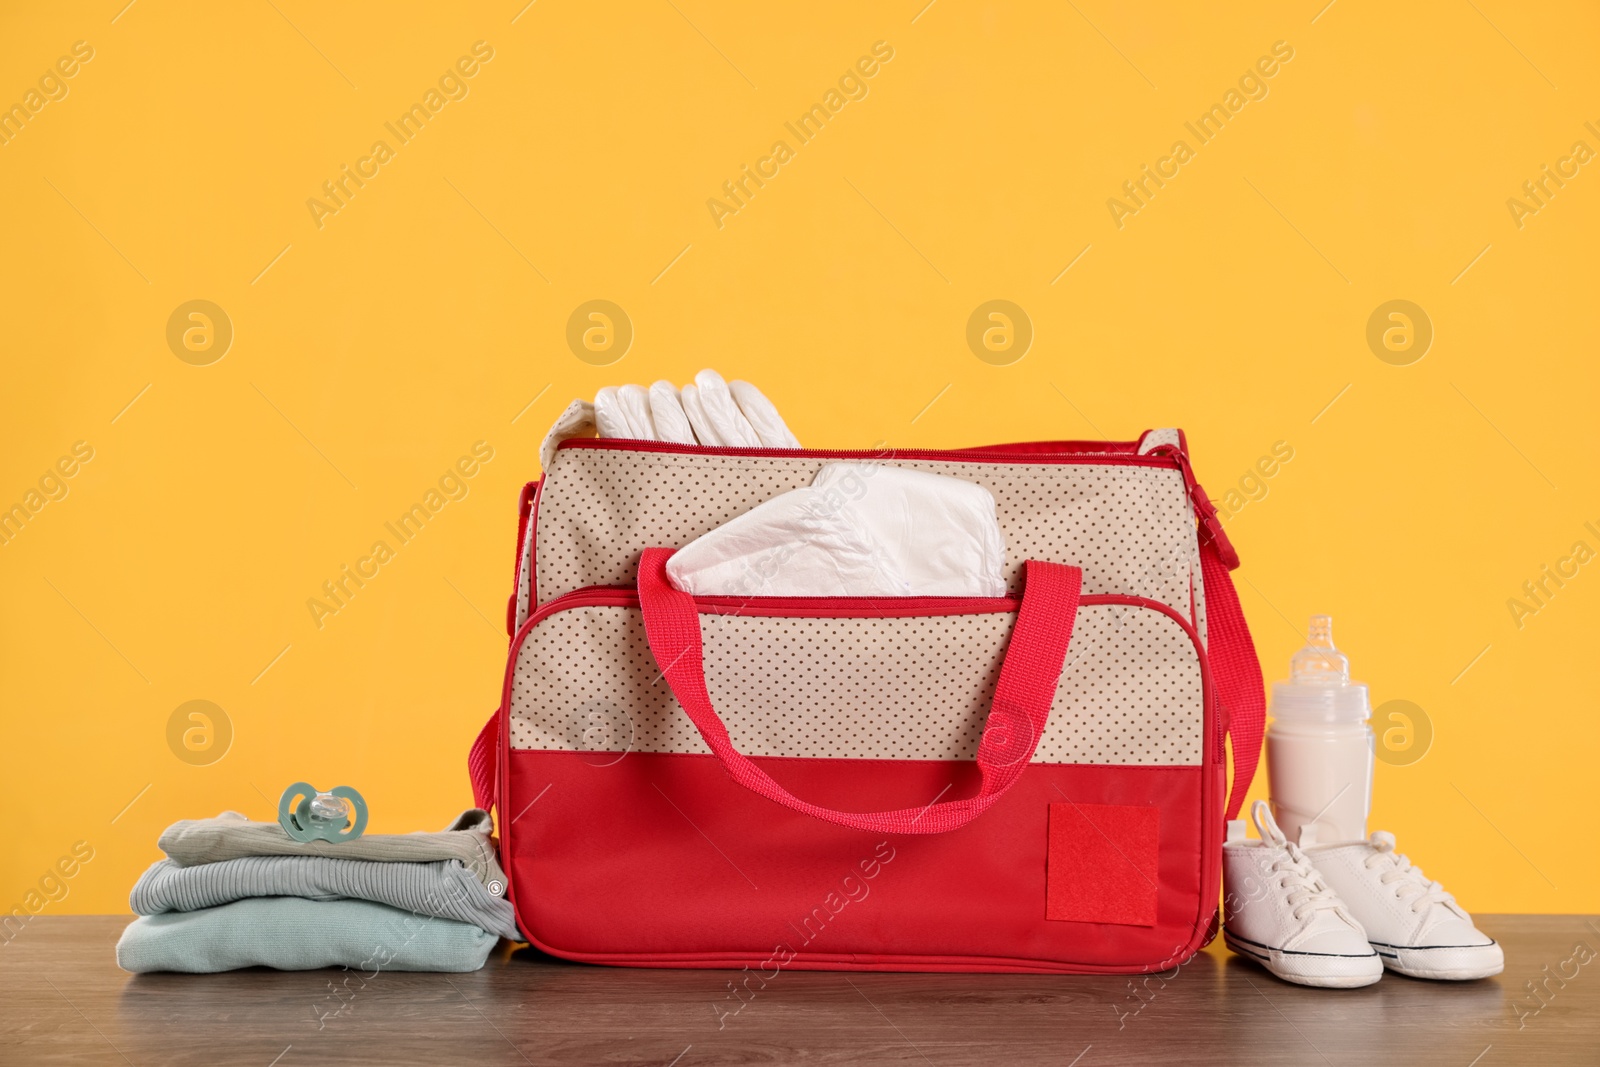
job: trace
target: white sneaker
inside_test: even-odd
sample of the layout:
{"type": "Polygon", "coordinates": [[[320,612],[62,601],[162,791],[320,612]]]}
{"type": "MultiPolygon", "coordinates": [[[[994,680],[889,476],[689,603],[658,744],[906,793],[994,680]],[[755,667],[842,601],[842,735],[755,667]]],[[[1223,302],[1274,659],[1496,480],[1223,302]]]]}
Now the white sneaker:
{"type": "Polygon", "coordinates": [[[1367,932],[1367,937],[1387,968],[1412,977],[1451,980],[1477,979],[1499,974],[1504,968],[1503,948],[1474,927],[1471,917],[1438,882],[1430,880],[1403,855],[1396,853],[1394,835],[1378,830],[1365,842],[1316,846],[1305,842],[1318,871],[1339,894],[1367,932]]]}
{"type": "Polygon", "coordinates": [[[1230,821],[1224,851],[1224,939],[1231,951],[1256,961],[1285,981],[1311,986],[1345,988],[1364,986],[1377,981],[1383,974],[1383,963],[1368,942],[1367,934],[1297,845],[1288,841],[1277,825],[1264,801],[1256,801],[1251,813],[1262,840],[1246,840],[1243,820],[1230,821]]]}

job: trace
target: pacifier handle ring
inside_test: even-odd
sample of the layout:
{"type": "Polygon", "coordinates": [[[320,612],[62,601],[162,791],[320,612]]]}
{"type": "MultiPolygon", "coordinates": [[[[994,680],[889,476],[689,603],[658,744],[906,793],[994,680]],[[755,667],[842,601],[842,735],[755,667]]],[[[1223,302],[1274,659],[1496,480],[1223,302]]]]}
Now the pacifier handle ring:
{"type": "Polygon", "coordinates": [[[330,795],[345,799],[349,803],[352,813],[349,827],[339,833],[341,838],[350,839],[358,837],[364,832],[368,819],[368,809],[363,797],[354,788],[346,786],[338,786],[328,791],[330,795]]]}
{"type": "Polygon", "coordinates": [[[316,789],[307,782],[302,781],[295,783],[286,789],[280,798],[278,812],[280,825],[290,822],[299,827],[299,822],[295,817],[299,801],[303,799],[314,799],[317,794],[316,789]]]}

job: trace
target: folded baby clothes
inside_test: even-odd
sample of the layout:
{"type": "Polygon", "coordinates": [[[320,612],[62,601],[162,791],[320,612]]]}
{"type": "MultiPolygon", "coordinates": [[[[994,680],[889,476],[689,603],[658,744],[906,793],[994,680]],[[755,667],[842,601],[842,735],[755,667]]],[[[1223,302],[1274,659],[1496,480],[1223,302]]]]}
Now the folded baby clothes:
{"type": "Polygon", "coordinates": [[[364,900],[315,901],[289,897],[248,898],[200,911],[170,912],[138,918],[127,927],[117,945],[117,963],[123,969],[138,973],[160,971],[211,973],[253,966],[266,966],[288,971],[340,966],[373,970],[464,972],[481,969],[499,936],[469,923],[419,915],[364,900]]]}
{"type": "Polygon", "coordinates": [[[353,860],[417,862],[457,859],[482,883],[507,881],[495,857],[490,814],[480,809],[467,809],[443,831],[400,834],[365,834],[357,839],[337,842],[292,840],[279,823],[253,822],[237,812],[225,812],[213,819],[183,820],[170,825],[160,836],[158,846],[176,865],[186,867],[245,857],[311,855],[353,860]]]}
{"type": "Polygon", "coordinates": [[[458,860],[396,863],[305,855],[248,857],[182,867],[170,860],[160,860],[145,871],[130,893],[130,906],[137,915],[154,915],[166,912],[192,912],[255,897],[297,897],[312,900],[355,899],[379,903],[413,913],[466,922],[512,940],[524,940],[516,927],[512,905],[504,897],[504,881],[481,882],[458,860]]]}
{"type": "Polygon", "coordinates": [[[1004,596],[1005,544],[997,521],[995,501],[987,489],[961,479],[876,463],[843,462],[823,465],[811,486],[784,493],[712,530],[676,552],[666,565],[670,581],[677,589],[695,595],[796,596],[1004,596]]]}

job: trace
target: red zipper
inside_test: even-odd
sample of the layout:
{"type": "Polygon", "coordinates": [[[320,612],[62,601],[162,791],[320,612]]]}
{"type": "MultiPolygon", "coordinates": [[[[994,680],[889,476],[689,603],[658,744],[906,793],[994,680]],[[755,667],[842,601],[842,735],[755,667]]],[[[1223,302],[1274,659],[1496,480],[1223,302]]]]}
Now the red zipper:
{"type": "MultiPolygon", "coordinates": [[[[814,449],[785,449],[706,446],[615,438],[573,438],[561,442],[557,448],[608,449],[671,454],[740,457],[837,459],[841,460],[906,459],[957,462],[1134,465],[1171,468],[1182,466],[1179,461],[1157,449],[1146,455],[1116,452],[1065,451],[1009,452],[1003,448],[1028,446],[999,446],[993,449],[978,448],[953,450],[916,449],[844,450],[814,449]]],[[[1081,442],[1047,442],[1041,447],[1064,448],[1081,442]]]]}
{"type": "MultiPolygon", "coordinates": [[[[754,617],[878,617],[891,618],[972,614],[1013,613],[1019,609],[1020,600],[1008,597],[994,598],[945,596],[865,596],[843,597],[791,596],[698,596],[693,598],[702,614],[739,615],[754,617]]],[[[632,586],[587,586],[562,595],[542,605],[523,623],[522,631],[558,612],[586,606],[638,606],[638,591],[632,586]]],[[[1092,598],[1084,597],[1081,602],[1090,602],[1092,598]]]]}
{"type": "MultiPolygon", "coordinates": [[[[1014,613],[1020,609],[1020,599],[1009,597],[906,596],[839,596],[835,597],[767,596],[697,596],[693,598],[701,614],[734,615],[753,617],[858,618],[894,618],[1014,613]]],[[[519,628],[517,640],[541,620],[560,612],[586,606],[638,606],[638,591],[632,586],[588,586],[566,593],[540,606],[519,628]]],[[[1193,625],[1169,605],[1149,598],[1119,594],[1090,594],[1080,597],[1080,605],[1116,605],[1154,610],[1178,622],[1205,661],[1204,649],[1193,625]]]]}
{"type": "Polygon", "coordinates": [[[861,450],[776,449],[739,447],[718,447],[613,438],[573,438],[559,443],[558,448],[608,449],[686,455],[788,458],[797,457],[846,460],[901,459],[964,462],[1065,464],[1133,465],[1179,469],[1200,527],[1201,542],[1214,541],[1223,564],[1231,571],[1239,566],[1239,555],[1223,529],[1216,507],[1196,479],[1186,451],[1178,445],[1161,444],[1142,455],[1118,452],[1065,451],[1083,445],[1102,447],[1100,442],[1047,442],[956,450],[907,449],[861,450]],[[1064,450],[1060,451],[1012,452],[1006,449],[1033,447],[1064,450]]]}
{"type": "Polygon", "coordinates": [[[978,452],[988,454],[1045,454],[1068,453],[1138,454],[1138,442],[1114,442],[1103,440],[1089,440],[1076,439],[1070,440],[1006,443],[976,446],[959,450],[965,452],[978,452]]]}

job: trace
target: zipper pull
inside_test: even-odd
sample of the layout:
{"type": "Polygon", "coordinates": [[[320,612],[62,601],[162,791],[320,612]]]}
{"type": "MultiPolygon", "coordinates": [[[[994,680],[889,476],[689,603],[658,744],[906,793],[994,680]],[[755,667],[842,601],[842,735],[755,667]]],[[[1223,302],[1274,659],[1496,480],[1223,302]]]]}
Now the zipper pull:
{"type": "Polygon", "coordinates": [[[1239,568],[1240,560],[1236,550],[1226,534],[1215,506],[1195,478],[1187,453],[1175,445],[1160,445],[1151,450],[1151,454],[1169,455],[1178,462],[1194,511],[1199,523],[1199,535],[1201,544],[1212,543],[1225,567],[1230,571],[1239,568]]]}

